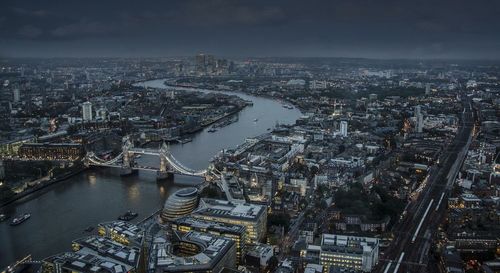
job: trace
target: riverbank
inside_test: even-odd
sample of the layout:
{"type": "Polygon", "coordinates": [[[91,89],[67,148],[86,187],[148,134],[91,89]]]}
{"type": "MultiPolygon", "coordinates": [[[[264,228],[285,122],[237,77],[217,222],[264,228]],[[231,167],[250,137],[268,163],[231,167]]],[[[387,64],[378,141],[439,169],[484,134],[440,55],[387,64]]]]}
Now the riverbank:
{"type": "MultiPolygon", "coordinates": [[[[155,172],[141,171],[136,175],[127,177],[120,177],[116,168],[90,168],[62,183],[58,183],[41,191],[41,194],[33,194],[19,202],[15,202],[1,209],[11,215],[15,215],[28,212],[33,216],[21,225],[13,227],[4,222],[0,223],[0,268],[29,253],[33,254],[34,259],[41,259],[50,255],[69,250],[74,239],[87,234],[84,229],[114,219],[125,211],[129,210],[148,216],[162,207],[168,196],[189,183],[195,183],[192,177],[182,176],[175,176],[171,180],[157,181],[155,172]]],[[[194,169],[205,169],[212,158],[223,150],[236,147],[250,137],[254,137],[268,132],[278,121],[282,124],[293,124],[301,115],[297,108],[292,110],[283,108],[282,102],[239,92],[223,92],[222,93],[239,96],[244,100],[253,102],[253,106],[244,108],[238,114],[238,121],[211,133],[204,129],[192,137],[192,141],[181,145],[170,145],[171,154],[185,166],[194,169]]],[[[158,157],[145,155],[140,158],[144,165],[156,166],[160,163],[158,157]]],[[[163,80],[140,84],[152,88],[164,88],[163,80]]],[[[207,90],[203,92],[221,92],[207,90]]]]}
{"type": "Polygon", "coordinates": [[[67,174],[57,177],[48,180],[43,183],[39,184],[28,189],[20,193],[16,194],[11,198],[10,197],[7,201],[3,201],[0,205],[0,209],[1,208],[21,199],[26,197],[34,193],[53,185],[68,179],[88,169],[88,167],[82,167],[77,170],[71,172],[67,174]]]}
{"type": "MultiPolygon", "coordinates": [[[[255,94],[242,91],[238,91],[222,89],[218,89],[217,86],[209,86],[205,87],[185,85],[179,84],[174,85],[169,83],[168,84],[166,80],[162,83],[168,88],[177,88],[192,89],[193,91],[212,90],[210,91],[229,93],[234,93],[235,95],[240,94],[244,95],[249,96],[259,97],[273,100],[278,101],[284,105],[285,104],[291,105],[297,109],[302,113],[308,110],[301,107],[292,101],[285,98],[278,98],[270,95],[262,94],[255,94]]],[[[157,80],[159,79],[154,79],[157,80]]]]}

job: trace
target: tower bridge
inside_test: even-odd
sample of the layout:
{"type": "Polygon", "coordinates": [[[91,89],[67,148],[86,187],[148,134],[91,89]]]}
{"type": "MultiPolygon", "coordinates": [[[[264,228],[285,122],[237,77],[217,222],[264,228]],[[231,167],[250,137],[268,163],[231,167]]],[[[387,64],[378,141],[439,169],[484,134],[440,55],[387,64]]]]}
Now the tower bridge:
{"type": "Polygon", "coordinates": [[[163,179],[175,174],[179,174],[204,177],[208,170],[193,170],[185,166],[181,163],[170,153],[169,148],[164,142],[159,149],[143,148],[134,147],[134,146],[128,137],[123,139],[122,152],[112,159],[106,160],[99,158],[92,152],[88,152],[85,158],[85,161],[88,166],[96,166],[120,168],[123,175],[130,174],[138,170],[156,171],[158,179],[163,179]],[[160,163],[158,168],[147,166],[139,166],[135,160],[136,155],[149,155],[158,156],[160,160],[160,163]]]}

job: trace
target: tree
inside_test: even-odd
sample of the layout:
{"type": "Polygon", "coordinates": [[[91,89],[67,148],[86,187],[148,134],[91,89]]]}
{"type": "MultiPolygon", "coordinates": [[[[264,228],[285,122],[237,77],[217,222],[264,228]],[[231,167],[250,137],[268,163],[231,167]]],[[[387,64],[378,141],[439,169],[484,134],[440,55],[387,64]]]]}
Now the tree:
{"type": "Polygon", "coordinates": [[[268,218],[268,221],[267,225],[270,226],[274,225],[278,226],[282,226],[285,228],[285,232],[287,232],[290,224],[290,217],[288,214],[282,213],[279,213],[275,214],[270,214],[268,218]]]}
{"type": "Polygon", "coordinates": [[[274,255],[269,259],[268,263],[268,267],[267,265],[268,272],[274,272],[274,270],[278,267],[279,263],[279,262],[278,258],[274,255]]]}

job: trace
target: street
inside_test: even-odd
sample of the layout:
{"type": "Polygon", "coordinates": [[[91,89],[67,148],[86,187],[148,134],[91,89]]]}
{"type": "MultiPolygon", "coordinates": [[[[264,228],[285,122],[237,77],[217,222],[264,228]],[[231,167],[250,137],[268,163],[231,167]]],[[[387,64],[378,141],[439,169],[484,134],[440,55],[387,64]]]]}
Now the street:
{"type": "MultiPolygon", "coordinates": [[[[472,136],[471,136],[474,120],[474,114],[467,97],[461,122],[455,138],[443,152],[440,157],[441,167],[435,168],[431,168],[428,183],[416,200],[411,202],[407,208],[407,215],[393,226],[394,240],[386,252],[375,272],[429,272],[429,251],[434,236],[446,210],[446,201],[449,196],[454,181],[459,171],[468,149],[472,136]]],[[[432,268],[432,272],[437,270],[435,263],[432,268]]]]}

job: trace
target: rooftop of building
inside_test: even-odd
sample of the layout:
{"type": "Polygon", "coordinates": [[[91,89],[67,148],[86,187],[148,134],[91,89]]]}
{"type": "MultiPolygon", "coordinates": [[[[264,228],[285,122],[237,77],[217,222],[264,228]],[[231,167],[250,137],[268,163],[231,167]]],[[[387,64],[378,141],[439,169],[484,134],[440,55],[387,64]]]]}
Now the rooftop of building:
{"type": "Polygon", "coordinates": [[[321,241],[321,249],[324,251],[342,252],[351,253],[361,253],[365,251],[370,251],[379,245],[379,239],[370,237],[363,237],[342,235],[328,234],[323,234],[321,241]]]}
{"type": "Polygon", "coordinates": [[[184,188],[175,192],[175,196],[176,195],[179,197],[190,197],[197,196],[198,192],[198,189],[194,187],[187,187],[189,188],[184,188]]]}
{"type": "Polygon", "coordinates": [[[144,230],[136,225],[128,222],[122,221],[114,221],[110,222],[101,223],[97,226],[102,227],[103,227],[124,236],[128,238],[142,238],[144,230]]]}
{"type": "Polygon", "coordinates": [[[197,245],[201,249],[198,253],[192,256],[178,256],[172,253],[172,247],[171,243],[160,237],[155,239],[151,253],[155,265],[158,270],[173,272],[177,271],[182,272],[189,269],[189,271],[205,270],[209,270],[215,266],[224,256],[228,254],[229,249],[235,244],[233,240],[211,234],[194,231],[190,231],[179,238],[179,242],[185,242],[197,245]]]}
{"type": "Polygon", "coordinates": [[[247,251],[247,255],[258,257],[266,256],[273,253],[273,247],[269,245],[263,244],[257,244],[259,245],[254,245],[250,247],[247,251]]]}
{"type": "Polygon", "coordinates": [[[104,259],[130,266],[131,267],[135,267],[139,259],[140,249],[136,247],[131,247],[120,244],[110,239],[101,237],[93,236],[82,238],[73,241],[73,245],[77,244],[79,247],[78,253],[95,255],[104,259]]]}
{"type": "Polygon", "coordinates": [[[246,228],[242,225],[228,224],[220,222],[212,221],[208,221],[201,219],[196,218],[189,216],[185,216],[187,217],[182,217],[176,220],[175,220],[174,224],[180,225],[184,225],[199,229],[211,231],[215,231],[235,234],[239,234],[244,233],[246,228]]]}
{"type": "Polygon", "coordinates": [[[87,253],[81,253],[65,252],[47,258],[43,261],[61,265],[63,267],[75,272],[107,273],[124,273],[130,271],[131,267],[120,263],[108,260],[105,258],[87,253]]]}
{"type": "Polygon", "coordinates": [[[241,204],[235,204],[228,201],[215,199],[202,199],[200,206],[195,212],[195,214],[204,215],[208,215],[218,217],[239,219],[252,221],[258,219],[264,212],[266,208],[262,205],[251,204],[247,203],[241,204]]]}

